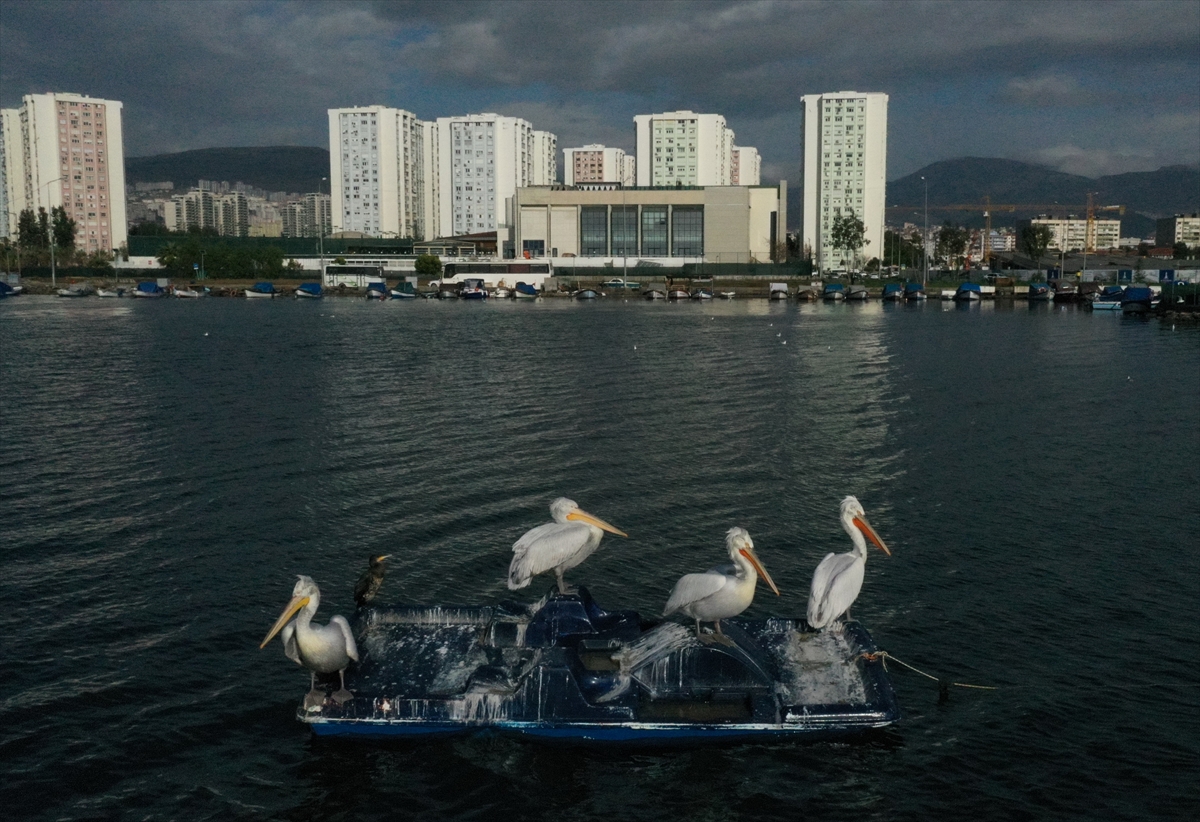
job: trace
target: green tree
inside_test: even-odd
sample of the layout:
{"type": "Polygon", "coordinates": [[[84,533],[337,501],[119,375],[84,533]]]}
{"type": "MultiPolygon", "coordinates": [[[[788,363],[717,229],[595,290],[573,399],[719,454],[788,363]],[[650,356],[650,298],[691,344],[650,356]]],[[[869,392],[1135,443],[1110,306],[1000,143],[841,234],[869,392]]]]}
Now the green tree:
{"type": "Polygon", "coordinates": [[[848,209],[846,213],[836,215],[832,224],[831,233],[832,246],[837,251],[842,252],[841,256],[844,263],[846,255],[856,256],[858,251],[870,242],[865,239],[865,227],[863,223],[855,214],[852,209],[848,209]]]}
{"type": "Polygon", "coordinates": [[[1052,232],[1048,226],[1039,224],[1032,224],[1022,229],[1020,235],[1020,246],[1035,262],[1041,272],[1041,259],[1050,244],[1052,237],[1052,232]]]}
{"type": "Polygon", "coordinates": [[[415,265],[415,270],[418,276],[428,279],[434,279],[439,277],[442,272],[442,264],[440,259],[437,255],[429,254],[422,254],[416,258],[415,265]]]}
{"type": "Polygon", "coordinates": [[[23,250],[40,250],[48,247],[48,236],[44,233],[35,213],[30,209],[25,209],[20,213],[18,221],[18,245],[23,250]]]}
{"type": "Polygon", "coordinates": [[[1185,242],[1180,241],[1174,244],[1172,255],[1174,259],[1187,259],[1189,256],[1189,249],[1185,242]]]}
{"type": "Polygon", "coordinates": [[[939,232],[935,253],[938,257],[944,259],[950,267],[956,267],[966,250],[969,235],[966,228],[946,221],[939,232]]]}
{"type": "Polygon", "coordinates": [[[70,218],[62,207],[53,207],[51,214],[51,219],[54,243],[57,248],[65,250],[75,248],[76,222],[70,218]]]}

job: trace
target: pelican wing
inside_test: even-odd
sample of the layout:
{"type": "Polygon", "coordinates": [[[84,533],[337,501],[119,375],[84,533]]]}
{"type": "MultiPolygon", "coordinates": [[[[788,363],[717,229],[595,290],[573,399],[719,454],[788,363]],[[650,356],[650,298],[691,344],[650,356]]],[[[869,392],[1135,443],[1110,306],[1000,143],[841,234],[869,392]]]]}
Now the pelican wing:
{"type": "Polygon", "coordinates": [[[300,657],[295,634],[295,623],[293,621],[286,624],[281,632],[281,639],[284,645],[285,655],[290,659],[298,664],[303,664],[300,657]]]}
{"type": "Polygon", "coordinates": [[[349,658],[357,662],[359,661],[359,655],[354,637],[348,621],[342,615],[333,615],[330,619],[329,627],[336,626],[344,637],[346,652],[349,658]]]}
{"type": "Polygon", "coordinates": [[[830,553],[819,564],[813,576],[807,608],[807,622],[814,628],[821,628],[835,620],[850,608],[857,597],[862,585],[864,565],[860,558],[851,553],[836,554],[830,553]]]}
{"type": "Polygon", "coordinates": [[[711,572],[684,575],[675,585],[664,609],[663,616],[667,616],[693,603],[715,594],[727,584],[729,578],[723,574],[711,572]]]}
{"type": "Polygon", "coordinates": [[[508,587],[513,590],[526,587],[534,576],[553,569],[564,563],[586,547],[592,535],[588,526],[575,523],[562,523],[552,522],[534,528],[524,534],[513,546],[514,556],[509,566],[508,587]]]}

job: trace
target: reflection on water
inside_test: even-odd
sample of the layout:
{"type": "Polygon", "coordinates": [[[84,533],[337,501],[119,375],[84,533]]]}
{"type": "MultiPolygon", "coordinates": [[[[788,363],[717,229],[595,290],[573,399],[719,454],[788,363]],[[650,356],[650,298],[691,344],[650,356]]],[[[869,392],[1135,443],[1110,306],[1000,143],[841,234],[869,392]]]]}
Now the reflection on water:
{"type": "Polygon", "coordinates": [[[1096,806],[1112,817],[1177,816],[1200,736],[1188,655],[1200,586],[1194,543],[1200,485],[1200,337],[1196,329],[1025,304],[783,305],[757,300],[680,305],[627,301],[472,304],[260,301],[70,301],[25,297],[0,303],[0,498],[4,499],[0,615],[9,680],[0,696],[0,754],[10,766],[0,797],[22,817],[283,818],[476,818],[635,819],[886,815],[1086,818],[1096,806]],[[291,714],[307,679],[275,646],[256,648],[301,572],[316,577],[324,594],[319,620],[352,608],[351,587],[370,552],[394,552],[384,600],[485,604],[515,596],[503,586],[512,543],[563,493],[631,534],[612,538],[574,574],[605,604],[658,614],[676,578],[722,561],[724,531],[746,526],[784,595],[758,598],[748,615],[803,614],[811,571],[825,553],[848,549],[836,505],[853,492],[896,555],[872,552],[856,614],[896,656],[957,680],[1003,686],[996,694],[956,693],[942,706],[929,682],[895,673],[905,720],[888,731],[847,742],[702,747],[688,750],[567,749],[490,736],[382,746],[313,741],[291,714]]]}

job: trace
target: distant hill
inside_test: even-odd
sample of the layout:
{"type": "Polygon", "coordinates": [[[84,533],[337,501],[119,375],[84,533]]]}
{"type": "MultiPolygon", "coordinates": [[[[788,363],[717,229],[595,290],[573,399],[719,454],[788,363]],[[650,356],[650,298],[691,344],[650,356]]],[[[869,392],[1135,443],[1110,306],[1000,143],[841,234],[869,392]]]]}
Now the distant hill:
{"type": "MultiPolygon", "coordinates": [[[[127,183],[172,181],[177,189],[194,187],[199,179],[234,182],[240,181],[265,190],[304,193],[318,191],[323,177],[329,174],[329,151],[323,148],[295,146],[272,147],[212,148],[143,157],[125,158],[127,183]]],[[[328,182],[323,189],[328,192],[328,182]]]]}
{"type": "MultiPolygon", "coordinates": [[[[1169,166],[1150,172],[1137,172],[1093,178],[1064,173],[1045,166],[996,158],[965,157],[935,163],[887,184],[887,206],[910,206],[922,210],[925,190],[921,176],[927,177],[931,223],[939,224],[947,219],[974,227],[983,226],[982,212],[949,212],[937,209],[943,205],[981,203],[986,195],[995,203],[1082,206],[1087,203],[1087,192],[1093,192],[1096,205],[1125,205],[1126,213],[1122,217],[1122,234],[1126,236],[1148,236],[1153,234],[1155,218],[1182,212],[1190,213],[1200,211],[1200,168],[1193,166],[1169,166]]],[[[800,191],[798,186],[789,190],[789,225],[798,226],[800,191]]],[[[1012,225],[1015,218],[1032,216],[1030,211],[1020,212],[993,212],[993,225],[1012,225]]],[[[1098,217],[1117,217],[1116,212],[1098,212],[1098,217]]],[[[888,217],[899,221],[902,216],[893,211],[888,217]]]]}

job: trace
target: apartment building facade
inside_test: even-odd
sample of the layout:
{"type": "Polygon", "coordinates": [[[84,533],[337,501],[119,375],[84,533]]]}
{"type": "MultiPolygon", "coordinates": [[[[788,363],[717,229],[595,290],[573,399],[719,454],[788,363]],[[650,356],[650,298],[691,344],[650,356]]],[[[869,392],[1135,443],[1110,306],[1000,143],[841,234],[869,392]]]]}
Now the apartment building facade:
{"type": "Polygon", "coordinates": [[[840,92],[803,95],[801,134],[801,244],[803,252],[811,252],[814,264],[821,270],[849,267],[882,254],[885,215],[888,95],[880,93],[840,92]],[[859,252],[859,261],[833,247],[832,230],[836,218],[851,213],[863,221],[867,243],[859,252]]]}
{"type": "Polygon", "coordinates": [[[0,229],[15,239],[21,211],[60,208],[76,223],[75,246],[87,252],[110,252],[127,243],[124,155],[121,102],[71,93],[25,94],[21,107],[0,112],[0,134],[4,192],[0,200],[0,229]]]}
{"type": "Polygon", "coordinates": [[[391,236],[421,239],[426,238],[425,159],[426,126],[414,114],[406,110],[376,105],[328,110],[330,159],[331,228],[333,232],[356,231],[372,236],[391,236]]]}
{"type": "Polygon", "coordinates": [[[596,144],[591,144],[580,147],[564,149],[563,184],[569,186],[584,183],[615,183],[627,186],[636,186],[636,161],[622,149],[596,144]]]}
{"type": "Polygon", "coordinates": [[[700,114],[684,110],[635,116],[637,155],[637,186],[642,187],[692,186],[715,186],[732,184],[732,166],[735,134],[728,128],[724,117],[716,114],[700,114]]]}

